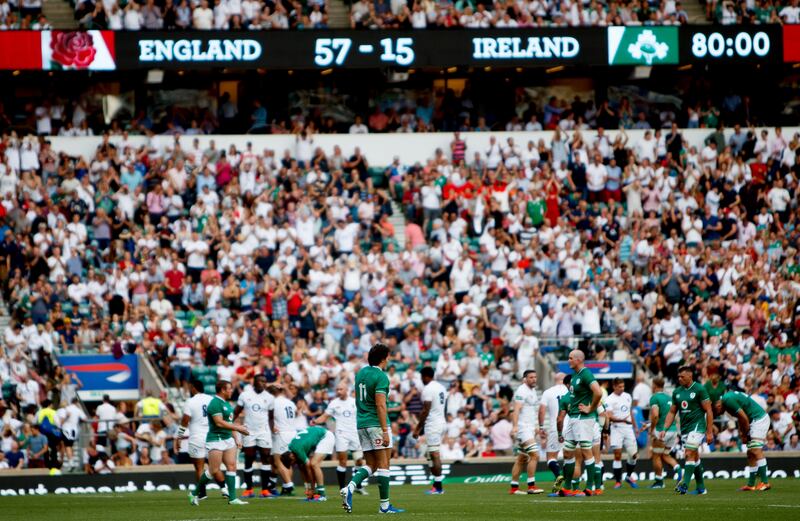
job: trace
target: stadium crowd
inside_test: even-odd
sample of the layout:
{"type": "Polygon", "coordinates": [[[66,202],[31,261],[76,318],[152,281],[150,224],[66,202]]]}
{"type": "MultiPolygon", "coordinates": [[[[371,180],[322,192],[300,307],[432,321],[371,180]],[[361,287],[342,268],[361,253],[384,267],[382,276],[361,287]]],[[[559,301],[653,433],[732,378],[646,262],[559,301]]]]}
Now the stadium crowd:
{"type": "MultiPolygon", "coordinates": [[[[113,467],[171,462],[179,412],[174,403],[158,403],[159,421],[131,422],[151,403],[103,403],[86,417],[75,398],[81,384],[56,364],[59,352],[142,353],[152,358],[171,386],[185,391],[198,376],[232,380],[238,392],[256,373],[283,384],[301,412],[297,427],[322,414],[337,382],[352,379],[373,342],[381,340],[391,346],[389,409],[398,457],[420,454],[410,435],[421,407],[419,368],[430,363],[448,391],[444,459],[511,454],[510,397],[519,378],[545,350],[560,353],[576,338],[587,338],[591,359],[631,357],[674,382],[677,367],[690,364],[712,389],[733,388],[752,394],[772,415],[767,450],[797,449],[800,289],[799,136],[772,129],[712,130],[701,148],[687,145],[677,127],[643,133],[642,139],[558,127],[536,143],[491,136],[489,148],[477,149],[456,132],[449,150],[440,150],[424,164],[405,164],[401,154],[389,168],[373,168],[358,149],[327,155],[313,144],[313,132],[303,129],[291,150],[255,150],[245,141],[226,150],[200,146],[189,136],[150,135],[145,147],[133,146],[125,134],[106,134],[90,158],[55,152],[45,139],[6,133],[0,142],[0,275],[2,296],[13,318],[0,339],[2,466],[84,466],[88,471],[111,472],[113,467]],[[85,419],[96,433],[81,463],[70,447],[85,419]],[[391,220],[394,199],[407,220],[402,248],[391,220]],[[619,339],[611,344],[591,341],[601,335],[619,339]]],[[[738,448],[734,433],[722,428],[708,451],[738,448]]],[[[633,392],[639,406],[648,406],[647,386],[641,378],[633,392]]]]}

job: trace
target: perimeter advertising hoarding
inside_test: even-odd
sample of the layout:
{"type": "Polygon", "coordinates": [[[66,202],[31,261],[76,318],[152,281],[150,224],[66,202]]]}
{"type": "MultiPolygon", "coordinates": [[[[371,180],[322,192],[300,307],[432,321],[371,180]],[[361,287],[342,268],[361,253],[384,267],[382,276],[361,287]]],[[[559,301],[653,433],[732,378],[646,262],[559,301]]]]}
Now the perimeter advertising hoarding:
{"type": "MultiPolygon", "coordinates": [[[[119,471],[115,474],[99,475],[76,474],[52,476],[7,472],[0,472],[0,496],[43,495],[49,494],[64,495],[80,495],[187,490],[195,484],[194,472],[188,465],[159,472],[131,472],[119,471]]],[[[483,485],[503,486],[510,481],[511,462],[483,458],[477,463],[456,463],[444,465],[445,483],[459,483],[483,485]]],[[[738,457],[717,457],[706,454],[703,459],[706,479],[721,480],[744,478],[745,457],[743,453],[738,457]]],[[[407,484],[425,486],[430,486],[431,478],[427,464],[402,464],[391,465],[391,485],[407,484]]],[[[769,461],[770,479],[800,478],[800,457],[770,457],[769,461]]],[[[637,479],[642,480],[653,480],[651,460],[640,460],[637,466],[637,479]]],[[[548,482],[553,478],[544,461],[540,461],[536,476],[543,482],[548,482]]],[[[323,471],[325,483],[336,483],[335,464],[325,464],[323,471]]],[[[614,476],[608,471],[603,477],[609,481],[614,476]]],[[[299,473],[295,471],[295,482],[302,482],[299,473]]],[[[256,472],[254,476],[255,483],[259,484],[259,476],[256,472]]],[[[780,487],[779,481],[772,486],[780,487]]],[[[735,486],[727,483],[726,488],[735,486]]],[[[217,485],[209,485],[210,490],[217,485]]]]}

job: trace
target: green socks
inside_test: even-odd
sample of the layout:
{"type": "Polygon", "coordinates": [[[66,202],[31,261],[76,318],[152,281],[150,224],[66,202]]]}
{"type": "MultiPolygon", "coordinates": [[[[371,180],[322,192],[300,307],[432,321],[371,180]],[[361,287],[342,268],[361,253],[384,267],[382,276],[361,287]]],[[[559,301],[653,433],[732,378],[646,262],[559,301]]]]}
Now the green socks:
{"type": "Polygon", "coordinates": [[[211,478],[206,471],[202,473],[195,488],[194,495],[199,496],[204,496],[206,491],[206,485],[211,482],[211,478]]]}
{"type": "Polygon", "coordinates": [[[687,461],[684,467],[683,482],[687,487],[689,485],[694,474],[695,468],[695,463],[687,461]]]}
{"type": "Polygon", "coordinates": [[[747,486],[754,487],[759,473],[759,468],[755,467],[747,466],[748,473],[748,477],[747,486]]]}
{"type": "Polygon", "coordinates": [[[586,480],[587,484],[586,488],[589,490],[595,490],[595,464],[594,459],[590,459],[585,461],[585,465],[587,477],[586,480]]]}
{"type": "Polygon", "coordinates": [[[572,482],[574,473],[575,465],[575,460],[576,459],[572,458],[564,461],[563,473],[564,479],[564,488],[569,490],[572,489],[572,482]]]}
{"type": "Polygon", "coordinates": [[[766,457],[762,459],[759,459],[757,463],[758,467],[758,476],[762,483],[769,483],[768,474],[768,470],[766,457]]]}
{"type": "Polygon", "coordinates": [[[704,469],[702,461],[698,461],[698,463],[695,468],[694,473],[697,484],[697,489],[705,489],[704,482],[703,473],[704,469]]]}
{"type": "Polygon", "coordinates": [[[326,496],[325,487],[321,485],[317,485],[315,489],[315,494],[321,496],[319,497],[324,497],[326,496]]]}
{"type": "Polygon", "coordinates": [[[390,479],[388,476],[378,475],[377,478],[379,493],[381,501],[389,501],[389,485],[390,479]]]}
{"type": "Polygon", "coordinates": [[[226,485],[228,490],[229,496],[228,500],[231,501],[236,499],[236,473],[226,473],[225,478],[226,485]]]}
{"type": "Polygon", "coordinates": [[[602,464],[598,464],[596,461],[595,466],[595,486],[598,490],[599,489],[601,488],[603,484],[603,480],[602,476],[603,472],[603,468],[602,464]]]}
{"type": "Polygon", "coordinates": [[[363,481],[367,479],[371,475],[371,471],[367,466],[359,468],[354,474],[351,481],[356,487],[360,487],[363,481]]]}

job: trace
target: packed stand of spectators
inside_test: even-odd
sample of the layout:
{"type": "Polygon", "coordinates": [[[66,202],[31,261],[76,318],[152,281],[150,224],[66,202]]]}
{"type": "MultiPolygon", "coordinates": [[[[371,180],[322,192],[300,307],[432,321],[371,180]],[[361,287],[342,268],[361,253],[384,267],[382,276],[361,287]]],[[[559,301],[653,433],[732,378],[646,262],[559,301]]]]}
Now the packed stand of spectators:
{"type": "Polygon", "coordinates": [[[308,0],[304,2],[293,0],[148,0],[141,1],[128,0],[75,0],[75,16],[83,28],[137,31],[142,30],[275,30],[298,29],[327,29],[327,8],[325,0],[308,0]]]}
{"type": "Polygon", "coordinates": [[[42,11],[42,6],[43,0],[0,0],[0,31],[7,30],[47,30],[52,28],[46,17],[42,11]]]}
{"type": "Polygon", "coordinates": [[[730,0],[708,0],[706,4],[707,19],[723,25],[746,24],[800,24],[800,3],[796,0],[744,0],[737,2],[730,0]]]}
{"type": "MultiPolygon", "coordinates": [[[[149,135],[146,145],[134,147],[125,134],[105,135],[90,158],[55,152],[44,138],[3,134],[0,144],[0,282],[13,321],[2,335],[0,376],[3,386],[2,423],[4,451],[23,452],[29,466],[76,460],[56,437],[75,431],[68,410],[80,385],[54,363],[57,352],[144,353],[153,359],[171,386],[185,390],[198,374],[232,380],[238,390],[256,373],[283,384],[300,407],[299,425],[322,412],[338,380],[351,380],[372,343],[382,339],[392,347],[390,409],[398,456],[419,455],[408,434],[421,407],[419,368],[429,363],[448,390],[448,455],[502,455],[511,451],[509,400],[520,374],[533,366],[540,349],[563,350],[573,336],[615,335],[652,370],[673,381],[678,366],[694,365],[702,382],[719,376],[725,386],[757,395],[774,417],[769,449],[791,447],[798,410],[798,332],[800,324],[800,214],[797,185],[800,174],[800,136],[758,128],[710,131],[702,147],[688,146],[678,128],[645,132],[641,138],[556,128],[548,137],[529,143],[491,136],[489,147],[478,149],[456,134],[449,150],[439,150],[424,164],[405,164],[401,155],[387,169],[372,167],[359,149],[326,153],[315,144],[315,133],[304,127],[289,150],[255,150],[246,140],[225,150],[179,135],[149,135]],[[391,220],[391,198],[398,200],[407,219],[404,248],[400,249],[391,220]]],[[[161,462],[173,459],[167,444],[175,413],[166,405],[157,423],[123,425],[108,451],[139,463],[154,462],[153,439],[161,462]],[[159,431],[139,437],[139,429],[159,431]]],[[[614,346],[591,342],[591,358],[612,358],[614,346]]]]}
{"type": "Polygon", "coordinates": [[[76,95],[72,101],[60,96],[34,101],[0,103],[0,133],[15,129],[21,133],[33,132],[41,136],[57,135],[67,137],[95,136],[107,132],[114,136],[145,134],[193,136],[207,134],[300,134],[305,130],[319,134],[418,133],[444,131],[477,132],[499,131],[586,130],[602,127],[606,129],[667,130],[675,123],[682,128],[716,128],[721,124],[730,127],[737,123],[745,127],[760,125],[779,125],[783,120],[775,117],[765,99],[756,104],[749,95],[732,91],[710,97],[686,93],[683,110],[670,103],[648,103],[623,95],[616,101],[595,102],[576,95],[571,99],[553,97],[539,101],[529,99],[521,88],[512,103],[481,105],[469,88],[457,93],[451,89],[438,89],[428,92],[409,92],[390,101],[379,101],[370,109],[362,112],[352,106],[353,118],[338,119],[317,109],[303,111],[296,107],[274,115],[260,99],[235,104],[226,93],[217,100],[214,108],[192,108],[169,106],[152,111],[136,110],[130,119],[113,119],[106,125],[102,106],[87,96],[76,95]]]}
{"type": "Polygon", "coordinates": [[[688,23],[688,15],[678,0],[647,1],[633,0],[625,2],[594,0],[589,2],[540,0],[494,1],[459,0],[455,2],[438,2],[431,0],[360,0],[353,2],[351,9],[351,27],[357,29],[387,28],[391,29],[462,28],[476,29],[495,28],[510,28],[633,25],[678,25],[688,23]]]}

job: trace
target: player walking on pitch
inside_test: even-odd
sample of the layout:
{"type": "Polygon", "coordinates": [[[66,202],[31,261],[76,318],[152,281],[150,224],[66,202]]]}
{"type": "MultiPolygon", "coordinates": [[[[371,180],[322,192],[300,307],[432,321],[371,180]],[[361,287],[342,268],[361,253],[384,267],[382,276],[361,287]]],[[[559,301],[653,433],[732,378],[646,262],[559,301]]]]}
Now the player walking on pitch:
{"type": "Polygon", "coordinates": [[[613,392],[606,400],[607,415],[610,422],[610,447],[613,452],[614,460],[612,466],[615,483],[614,489],[621,488],[623,470],[622,461],[623,448],[627,454],[626,482],[633,488],[639,488],[633,475],[638,456],[638,447],[635,433],[638,429],[632,409],[632,396],[624,390],[625,386],[623,378],[614,378],[613,383],[613,392]]]}
{"type": "Polygon", "coordinates": [[[678,380],[679,386],[673,392],[671,407],[664,424],[664,429],[661,433],[662,440],[664,440],[677,415],[680,420],[681,437],[684,444],[686,455],[683,479],[678,484],[675,490],[681,494],[686,494],[692,477],[694,474],[698,488],[690,493],[694,495],[703,495],[707,494],[704,483],[703,472],[703,466],[699,456],[699,448],[704,440],[711,444],[713,437],[713,417],[711,405],[707,389],[693,380],[693,369],[688,366],[682,366],[678,371],[678,380]]]}
{"type": "MultiPolygon", "coordinates": [[[[569,355],[568,362],[570,367],[574,372],[571,381],[571,399],[568,412],[569,417],[560,436],[564,441],[564,479],[571,479],[576,469],[576,449],[580,450],[587,475],[587,485],[586,490],[591,496],[596,488],[596,477],[595,462],[592,448],[597,420],[597,412],[602,396],[602,390],[589,369],[585,367],[585,354],[579,350],[572,350],[569,355]]],[[[582,496],[585,494],[569,488],[560,490],[561,496],[582,496]]]]}
{"type": "Polygon", "coordinates": [[[243,499],[254,497],[253,484],[253,467],[257,454],[260,458],[261,468],[261,497],[271,497],[273,486],[271,460],[272,434],[274,423],[274,397],[266,390],[267,382],[266,377],[260,374],[254,377],[253,386],[240,394],[234,413],[234,419],[244,412],[244,424],[250,433],[242,441],[244,456],[244,467],[243,471],[246,490],[242,495],[243,499]]]}
{"type": "Polygon", "coordinates": [[[527,494],[539,494],[543,492],[542,488],[537,488],[535,482],[535,475],[538,459],[539,445],[537,441],[537,435],[546,440],[546,432],[537,425],[538,421],[539,400],[536,388],[536,372],[532,370],[525,370],[522,383],[517,389],[513,397],[514,407],[512,414],[512,425],[511,436],[517,441],[518,455],[512,468],[510,488],[510,494],[519,494],[519,477],[523,468],[527,465],[527,494]]]}
{"type": "MultiPolygon", "coordinates": [[[[208,454],[209,470],[201,475],[196,490],[204,490],[206,485],[212,480],[212,476],[219,482],[224,478],[228,491],[229,505],[243,505],[248,503],[236,497],[236,467],[238,443],[234,436],[234,431],[247,436],[249,433],[245,426],[233,424],[233,408],[229,402],[233,390],[231,382],[225,381],[218,381],[216,385],[216,396],[212,398],[207,407],[209,422],[209,427],[206,439],[206,447],[208,454]],[[224,463],[226,471],[223,476],[220,466],[224,463]]],[[[197,505],[199,501],[198,497],[190,493],[190,501],[191,505],[197,505]]]]}
{"type": "Polygon", "coordinates": [[[748,480],[747,484],[738,490],[742,491],[765,491],[771,489],[768,477],[767,461],[764,454],[763,448],[770,425],[770,420],[765,410],[755,401],[744,393],[736,391],[731,391],[722,395],[721,399],[714,404],[717,414],[727,413],[736,418],[738,424],[740,436],[743,443],[747,442],[748,480]],[[756,486],[757,477],[761,482],[756,486]]]}
{"type": "Polygon", "coordinates": [[[558,454],[561,450],[561,444],[559,440],[557,425],[557,420],[559,412],[559,401],[561,397],[569,393],[569,389],[564,384],[565,374],[559,372],[554,377],[554,385],[546,390],[542,393],[539,411],[539,425],[544,427],[547,434],[547,439],[545,448],[548,467],[555,477],[554,491],[561,487],[564,478],[561,474],[561,469],[558,462],[558,454]]]}
{"type": "Polygon", "coordinates": [[[366,465],[355,474],[349,484],[340,491],[343,507],[347,513],[352,512],[352,496],[355,489],[374,472],[378,482],[380,497],[379,514],[393,514],[405,512],[392,506],[389,499],[390,474],[389,470],[392,442],[387,409],[387,397],[389,390],[389,379],[384,370],[387,364],[390,351],[386,344],[376,343],[370,350],[368,357],[368,365],[360,369],[356,376],[355,383],[357,415],[357,425],[360,443],[366,458],[366,465]]]}
{"type": "MultiPolygon", "coordinates": [[[[341,381],[336,387],[336,398],[330,402],[323,415],[311,421],[311,425],[317,425],[324,426],[329,418],[333,418],[335,422],[335,447],[338,463],[336,470],[340,490],[345,487],[348,455],[348,451],[352,453],[354,461],[353,475],[364,465],[363,454],[358,438],[356,423],[356,405],[355,400],[350,394],[348,382],[341,381]]],[[[362,484],[360,487],[356,488],[355,492],[364,495],[368,495],[362,484]]]]}
{"type": "MultiPolygon", "coordinates": [[[[186,403],[177,435],[179,442],[174,444],[174,449],[177,454],[180,446],[185,443],[188,449],[187,453],[195,468],[195,476],[198,483],[204,472],[207,453],[206,448],[206,440],[208,429],[207,407],[213,397],[204,393],[203,383],[195,379],[191,385],[191,397],[186,403]],[[188,426],[188,437],[186,435],[188,426]]],[[[193,495],[199,500],[207,499],[206,487],[196,488],[193,495]]],[[[223,480],[220,484],[223,491],[225,485],[223,480]]]]}
{"type": "Polygon", "coordinates": [[[433,476],[433,487],[425,493],[432,495],[440,495],[444,493],[440,448],[443,434],[446,427],[445,406],[447,391],[444,386],[434,380],[435,370],[431,367],[424,367],[420,372],[422,381],[424,385],[421,398],[423,403],[423,408],[420,414],[418,423],[414,431],[414,437],[418,437],[424,433],[426,438],[427,452],[431,465],[431,472],[433,476]]]}
{"type": "Polygon", "coordinates": [[[680,475],[681,469],[678,463],[670,454],[677,441],[677,426],[675,421],[665,433],[664,426],[666,417],[672,405],[672,400],[664,391],[664,378],[654,378],[652,386],[653,395],[650,400],[649,426],[651,442],[652,463],[656,481],[649,487],[655,489],[664,489],[664,463],[672,466],[676,477],[680,482],[680,475]]]}

